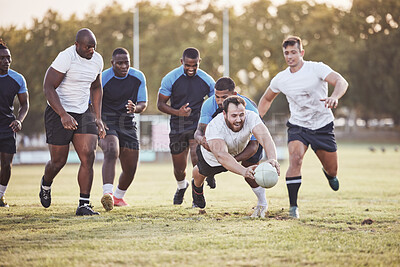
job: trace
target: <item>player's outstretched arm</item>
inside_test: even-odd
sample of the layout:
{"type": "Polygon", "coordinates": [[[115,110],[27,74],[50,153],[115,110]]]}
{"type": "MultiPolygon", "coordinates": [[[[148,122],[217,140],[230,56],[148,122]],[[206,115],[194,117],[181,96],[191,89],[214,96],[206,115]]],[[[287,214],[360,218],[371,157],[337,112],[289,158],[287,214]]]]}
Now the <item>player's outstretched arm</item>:
{"type": "Polygon", "coordinates": [[[228,170],[232,172],[242,176],[246,178],[250,178],[254,179],[254,170],[256,166],[251,166],[247,168],[244,167],[237,162],[233,156],[228,153],[228,149],[224,140],[220,139],[213,139],[208,141],[208,144],[211,150],[211,151],[214,155],[219,163],[228,170]]]}
{"type": "Polygon", "coordinates": [[[336,108],[338,104],[338,100],[346,93],[348,87],[348,83],[339,73],[332,71],[325,79],[325,81],[334,86],[334,89],[331,95],[331,96],[320,100],[325,102],[325,107],[330,108],[336,108]]]}
{"type": "Polygon", "coordinates": [[[207,150],[211,152],[210,148],[209,147],[207,141],[205,137],[205,131],[207,127],[207,124],[201,123],[199,123],[197,128],[194,134],[194,138],[199,145],[201,145],[207,150]]]}
{"type": "Polygon", "coordinates": [[[278,175],[280,175],[280,166],[277,160],[277,155],[276,148],[275,144],[267,127],[262,123],[260,123],[253,128],[253,133],[256,138],[263,147],[266,154],[268,160],[267,160],[272,166],[276,168],[278,175]]]}
{"type": "Polygon", "coordinates": [[[262,117],[266,114],[270,107],[273,101],[279,93],[276,93],[272,91],[270,87],[269,86],[261,98],[259,102],[258,107],[259,115],[262,117]]]}

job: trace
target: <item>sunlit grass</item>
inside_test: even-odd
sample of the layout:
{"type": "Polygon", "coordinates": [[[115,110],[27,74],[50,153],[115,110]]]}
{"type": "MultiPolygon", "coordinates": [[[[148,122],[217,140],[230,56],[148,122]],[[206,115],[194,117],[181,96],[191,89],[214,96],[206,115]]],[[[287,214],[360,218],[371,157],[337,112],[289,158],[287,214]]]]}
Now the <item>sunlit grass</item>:
{"type": "MultiPolygon", "coordinates": [[[[217,175],[217,189],[205,188],[207,205],[205,214],[199,214],[199,209],[191,209],[191,193],[187,192],[182,206],[172,206],[172,200],[176,187],[173,176],[171,164],[140,164],[136,177],[126,196],[129,207],[116,208],[110,212],[103,211],[100,202],[101,194],[101,165],[95,165],[95,177],[91,198],[96,210],[101,212],[101,216],[89,217],[78,217],[74,216],[78,201],[79,193],[76,177],[78,165],[67,165],[56,178],[52,188],[52,205],[48,210],[41,207],[38,196],[40,180],[44,166],[14,166],[12,178],[6,196],[11,208],[0,209],[0,266],[102,266],[127,265],[144,266],[301,266],[307,265],[328,266],[399,266],[400,261],[400,153],[388,147],[385,152],[369,152],[366,145],[340,145],[339,150],[340,168],[339,172],[340,190],[334,193],[323,176],[319,162],[310,149],[304,161],[303,180],[299,195],[300,220],[288,220],[288,199],[283,175],[277,185],[267,191],[269,206],[268,218],[253,220],[249,218],[256,201],[254,194],[241,177],[228,173],[217,175]],[[365,219],[371,219],[372,224],[362,224],[365,219]]],[[[283,173],[287,170],[287,162],[282,162],[283,173]]]]}

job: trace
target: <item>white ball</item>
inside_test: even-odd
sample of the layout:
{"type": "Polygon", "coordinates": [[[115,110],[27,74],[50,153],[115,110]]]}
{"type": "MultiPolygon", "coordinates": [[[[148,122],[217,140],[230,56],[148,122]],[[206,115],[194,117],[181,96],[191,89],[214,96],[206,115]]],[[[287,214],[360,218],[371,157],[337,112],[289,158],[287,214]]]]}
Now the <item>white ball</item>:
{"type": "Polygon", "coordinates": [[[254,175],[256,183],[262,187],[267,188],[271,188],[277,184],[278,180],[278,175],[276,169],[271,164],[267,162],[262,162],[264,163],[259,164],[255,170],[255,174],[254,175]]]}

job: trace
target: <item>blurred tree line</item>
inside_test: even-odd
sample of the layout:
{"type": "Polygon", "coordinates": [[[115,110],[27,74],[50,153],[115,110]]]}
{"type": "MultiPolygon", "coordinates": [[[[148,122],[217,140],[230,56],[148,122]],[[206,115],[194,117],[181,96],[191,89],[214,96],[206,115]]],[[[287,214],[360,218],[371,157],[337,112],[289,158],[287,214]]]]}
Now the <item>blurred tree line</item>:
{"type": "MultiPolygon", "coordinates": [[[[397,105],[400,101],[400,51],[397,46],[400,42],[400,0],[353,0],[353,5],[350,11],[345,11],[308,1],[290,1],[279,6],[275,6],[268,0],[260,0],[244,6],[244,12],[238,15],[230,9],[230,76],[235,80],[241,93],[252,98],[257,102],[267,87],[271,78],[286,67],[282,53],[281,42],[287,35],[298,35],[303,39],[306,51],[305,60],[323,61],[344,76],[350,83],[349,91],[341,101],[340,106],[356,112],[357,116],[366,119],[371,118],[392,117],[396,124],[400,125],[400,110],[397,105]]],[[[44,131],[43,114],[46,103],[42,89],[43,79],[46,71],[59,52],[73,44],[77,30],[83,27],[88,27],[95,33],[98,43],[97,51],[103,56],[106,68],[110,67],[111,53],[117,47],[126,47],[133,55],[133,27],[132,10],[125,10],[119,4],[114,2],[98,13],[87,13],[82,20],[73,15],[68,19],[63,19],[60,13],[49,10],[43,18],[34,19],[32,27],[19,28],[10,26],[0,28],[0,37],[6,41],[11,51],[13,60],[11,68],[23,74],[27,80],[30,96],[31,106],[29,114],[24,124],[24,133],[28,135],[44,131]]],[[[210,1],[194,0],[183,6],[183,13],[176,14],[170,5],[161,6],[145,1],[138,2],[136,7],[140,9],[140,69],[145,73],[148,85],[149,105],[146,114],[157,114],[156,102],[158,90],[162,77],[174,68],[180,65],[181,54],[186,47],[193,46],[200,50],[202,59],[200,67],[211,75],[215,80],[222,76],[222,10],[210,1]]],[[[275,114],[288,114],[288,109],[284,96],[278,96],[268,116],[275,114]]]]}

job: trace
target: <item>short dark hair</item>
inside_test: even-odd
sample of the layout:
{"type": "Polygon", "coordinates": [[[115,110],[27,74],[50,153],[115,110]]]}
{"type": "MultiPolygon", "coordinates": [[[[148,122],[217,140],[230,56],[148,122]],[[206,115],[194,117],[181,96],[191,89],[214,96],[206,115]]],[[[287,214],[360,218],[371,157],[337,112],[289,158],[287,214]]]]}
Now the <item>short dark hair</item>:
{"type": "Polygon", "coordinates": [[[304,50],[303,49],[302,41],[300,37],[296,36],[289,36],[283,41],[282,46],[284,48],[286,48],[288,46],[293,46],[297,44],[300,51],[304,50]]]}
{"type": "Polygon", "coordinates": [[[113,57],[118,54],[129,54],[129,51],[127,49],[120,47],[118,48],[117,48],[113,51],[112,55],[113,57]]]}
{"type": "Polygon", "coordinates": [[[182,58],[183,60],[186,57],[191,59],[195,59],[200,58],[200,53],[198,49],[192,47],[188,47],[190,48],[185,49],[183,53],[182,58]]]}
{"type": "Polygon", "coordinates": [[[6,44],[3,40],[3,39],[0,38],[0,49],[8,49],[7,45],[6,44]]]}
{"type": "Polygon", "coordinates": [[[236,86],[234,80],[229,77],[220,77],[215,84],[215,89],[219,91],[229,90],[230,91],[234,91],[234,90],[236,86]]]}
{"type": "Polygon", "coordinates": [[[228,110],[228,107],[230,103],[231,103],[237,106],[241,104],[245,107],[246,106],[246,102],[245,101],[242,97],[235,95],[234,95],[226,98],[223,102],[223,109],[227,114],[228,110]]]}

